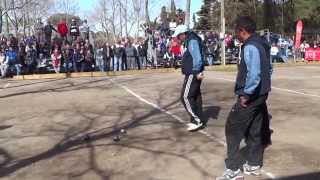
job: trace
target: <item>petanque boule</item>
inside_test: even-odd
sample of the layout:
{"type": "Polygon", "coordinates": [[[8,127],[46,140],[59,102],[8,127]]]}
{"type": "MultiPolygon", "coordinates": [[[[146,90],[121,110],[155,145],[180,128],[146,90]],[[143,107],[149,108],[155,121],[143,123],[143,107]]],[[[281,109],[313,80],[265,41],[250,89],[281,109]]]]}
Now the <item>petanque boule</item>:
{"type": "Polygon", "coordinates": [[[127,134],[127,131],[125,129],[121,129],[120,132],[120,133],[125,134],[127,134]]]}
{"type": "Polygon", "coordinates": [[[121,136],[115,136],[113,139],[114,142],[119,142],[121,140],[120,137],[121,136]]]}

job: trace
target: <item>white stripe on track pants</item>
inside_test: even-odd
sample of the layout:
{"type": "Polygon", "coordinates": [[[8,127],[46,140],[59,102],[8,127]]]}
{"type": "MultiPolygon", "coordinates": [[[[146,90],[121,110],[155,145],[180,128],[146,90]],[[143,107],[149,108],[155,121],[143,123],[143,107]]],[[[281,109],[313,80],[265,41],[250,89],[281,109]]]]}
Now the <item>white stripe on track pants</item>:
{"type": "Polygon", "coordinates": [[[181,100],[184,106],[188,113],[191,117],[191,122],[203,122],[201,121],[202,117],[202,102],[201,89],[201,85],[202,81],[197,79],[196,76],[192,75],[185,75],[185,78],[181,94],[181,100]]]}

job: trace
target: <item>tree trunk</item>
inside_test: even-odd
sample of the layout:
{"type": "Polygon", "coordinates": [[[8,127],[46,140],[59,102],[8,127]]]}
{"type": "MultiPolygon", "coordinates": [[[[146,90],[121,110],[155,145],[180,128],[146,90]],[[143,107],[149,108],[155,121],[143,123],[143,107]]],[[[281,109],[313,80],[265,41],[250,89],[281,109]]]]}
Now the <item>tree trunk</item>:
{"type": "Polygon", "coordinates": [[[273,1],[271,0],[265,0],[264,7],[264,24],[265,28],[269,29],[270,31],[274,31],[273,27],[274,27],[273,9],[273,1]]]}
{"type": "MultiPolygon", "coordinates": [[[[9,32],[9,21],[7,12],[5,16],[6,28],[6,33],[8,36],[9,32]]],[[[7,0],[4,0],[4,8],[6,11],[7,7],[7,0]]]]}
{"type": "Polygon", "coordinates": [[[18,19],[17,16],[15,9],[15,0],[11,0],[12,7],[13,9],[14,19],[14,23],[15,35],[17,36],[18,35],[19,25],[18,19]]]}
{"type": "Polygon", "coordinates": [[[0,33],[2,33],[3,21],[3,15],[2,2],[0,2],[0,33]]]}
{"type": "Polygon", "coordinates": [[[191,0],[187,0],[186,7],[185,20],[185,24],[189,29],[190,25],[190,14],[191,0]]]}
{"type": "Polygon", "coordinates": [[[122,22],[122,5],[120,1],[119,1],[120,15],[120,37],[122,38],[123,31],[122,22]]]}
{"type": "Polygon", "coordinates": [[[125,28],[126,38],[128,38],[128,5],[127,0],[125,0],[125,28]]]}
{"type": "Polygon", "coordinates": [[[145,17],[148,27],[150,24],[150,18],[148,8],[149,4],[149,0],[145,0],[145,17]]]}

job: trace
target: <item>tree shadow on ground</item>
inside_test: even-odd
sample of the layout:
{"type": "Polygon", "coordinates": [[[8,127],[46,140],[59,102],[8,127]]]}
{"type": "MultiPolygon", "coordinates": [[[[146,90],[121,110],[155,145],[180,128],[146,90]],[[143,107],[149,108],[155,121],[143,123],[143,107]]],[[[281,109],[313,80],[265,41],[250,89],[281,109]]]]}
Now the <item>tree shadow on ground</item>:
{"type": "Polygon", "coordinates": [[[5,130],[14,126],[10,125],[2,125],[4,126],[0,126],[0,130],[5,130]]]}
{"type": "MultiPolygon", "coordinates": [[[[168,121],[150,120],[155,116],[164,113],[160,109],[152,108],[142,114],[136,110],[142,109],[146,110],[146,105],[128,104],[126,111],[121,111],[112,125],[95,129],[95,124],[99,118],[107,116],[109,110],[107,108],[99,112],[96,111],[82,110],[75,108],[74,113],[86,119],[80,126],[63,123],[64,129],[51,129],[51,133],[63,133],[63,138],[59,141],[51,148],[41,153],[26,158],[18,159],[12,159],[10,153],[1,148],[0,155],[4,157],[5,161],[0,164],[0,177],[4,177],[12,174],[35,163],[46,160],[48,160],[62,154],[82,150],[88,150],[87,156],[89,160],[87,164],[88,168],[79,173],[67,173],[69,177],[77,178],[89,172],[93,172],[104,180],[109,180],[112,175],[124,173],[127,172],[115,172],[109,169],[102,169],[96,161],[96,148],[101,146],[105,147],[112,146],[119,147],[119,151],[127,149],[139,150],[153,154],[153,158],[158,158],[160,154],[171,156],[187,161],[193,168],[201,173],[203,177],[211,177],[210,173],[204,169],[194,160],[190,158],[188,153],[177,153],[164,150],[156,150],[148,147],[150,142],[167,140],[173,147],[185,137],[185,133],[176,133],[174,138],[165,136],[167,135],[162,133],[160,134],[167,137],[151,138],[147,135],[143,135],[142,137],[136,137],[135,140],[124,143],[113,143],[97,144],[99,140],[107,139],[111,139],[120,133],[121,129],[125,129],[129,131],[138,127],[140,128],[147,125],[146,121],[153,121],[153,125],[164,123],[168,123],[168,121]],[[124,121],[124,113],[129,113],[131,118],[124,121]]],[[[206,118],[216,118],[220,109],[219,107],[210,107],[205,110],[206,118]]],[[[173,100],[160,108],[167,109],[181,102],[179,100],[173,100]]],[[[158,95],[157,103],[160,104],[163,94],[158,95]]],[[[105,81],[105,79],[91,82],[93,84],[98,82],[105,81]]],[[[177,126],[177,122],[172,119],[173,126],[177,126]]],[[[198,148],[197,153],[202,154],[198,148]]],[[[77,88],[81,89],[81,84],[77,88]]],[[[69,110],[63,110],[59,113],[63,111],[71,111],[69,110]]],[[[82,161],[78,163],[84,163],[82,161]]]]}
{"type": "MultiPolygon", "coordinates": [[[[107,82],[111,80],[108,78],[103,78],[105,79],[93,80],[89,81],[77,84],[76,84],[72,82],[65,82],[58,85],[57,86],[59,87],[50,88],[47,87],[43,89],[32,90],[30,91],[17,92],[5,95],[0,96],[0,100],[2,98],[6,98],[24,95],[41,93],[48,92],[64,92],[76,90],[91,89],[97,89],[106,90],[107,87],[104,85],[91,87],[88,85],[90,85],[101,82],[107,82]]],[[[136,80],[134,79],[130,79],[131,82],[136,80]]]]}
{"type": "MultiPolygon", "coordinates": [[[[277,178],[277,180],[319,180],[320,178],[320,172],[312,172],[314,173],[310,173],[298,175],[294,176],[284,177],[277,178]]],[[[270,179],[264,179],[267,180],[272,180],[270,179]]]]}

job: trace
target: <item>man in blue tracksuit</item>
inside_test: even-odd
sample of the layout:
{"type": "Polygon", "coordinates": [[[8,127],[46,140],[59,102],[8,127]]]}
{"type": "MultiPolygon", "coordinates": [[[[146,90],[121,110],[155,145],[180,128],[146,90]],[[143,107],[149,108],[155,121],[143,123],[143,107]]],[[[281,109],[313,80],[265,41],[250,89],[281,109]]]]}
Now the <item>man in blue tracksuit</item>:
{"type": "Polygon", "coordinates": [[[182,61],[182,72],[185,76],[185,78],[182,90],[181,97],[182,102],[189,115],[191,116],[191,121],[188,125],[188,131],[193,131],[198,130],[203,127],[204,127],[206,122],[203,121],[202,116],[202,107],[201,84],[204,77],[203,73],[204,69],[204,61],[202,47],[203,47],[201,38],[196,34],[188,29],[185,25],[179,25],[176,29],[173,37],[177,37],[180,41],[185,43],[186,50],[185,50],[182,61]]]}
{"type": "Polygon", "coordinates": [[[271,91],[271,72],[272,68],[270,60],[270,45],[263,39],[255,34],[256,28],[255,22],[249,17],[239,17],[236,21],[235,31],[238,38],[243,44],[242,49],[241,60],[239,66],[237,78],[235,86],[235,93],[238,98],[228,117],[225,130],[227,146],[227,157],[225,161],[226,166],[226,170],[223,176],[217,178],[216,180],[235,180],[243,178],[241,172],[241,168],[246,175],[260,175],[260,171],[263,164],[264,145],[262,140],[263,136],[264,125],[268,111],[266,102],[270,91],[271,91]],[[247,150],[244,156],[246,163],[242,162],[239,153],[239,148],[241,140],[244,139],[247,145],[247,150]]]}

